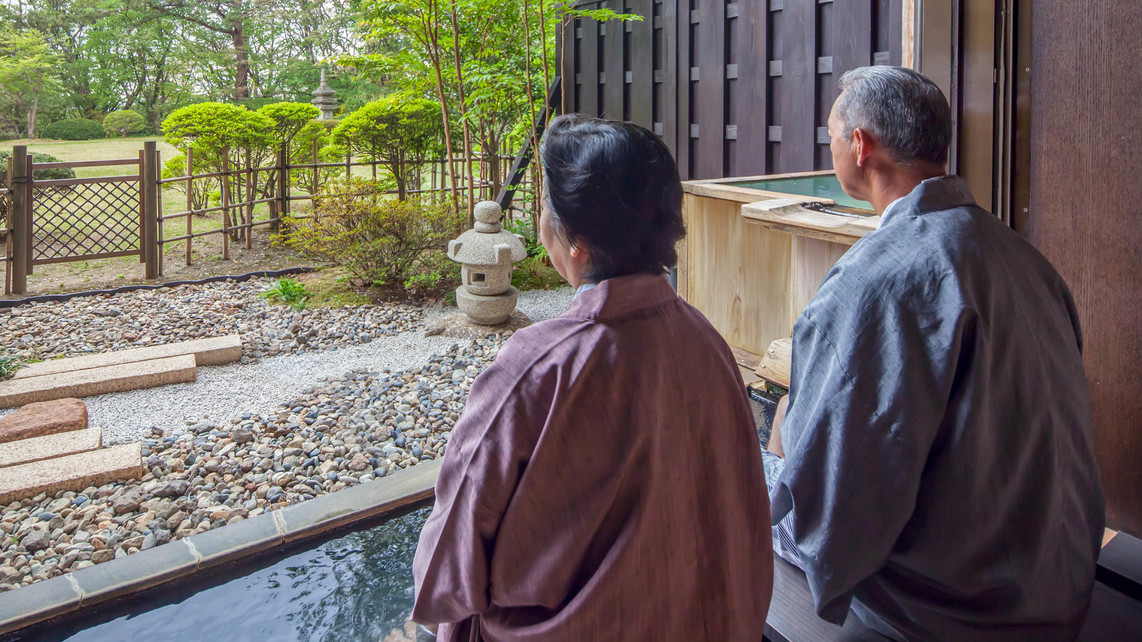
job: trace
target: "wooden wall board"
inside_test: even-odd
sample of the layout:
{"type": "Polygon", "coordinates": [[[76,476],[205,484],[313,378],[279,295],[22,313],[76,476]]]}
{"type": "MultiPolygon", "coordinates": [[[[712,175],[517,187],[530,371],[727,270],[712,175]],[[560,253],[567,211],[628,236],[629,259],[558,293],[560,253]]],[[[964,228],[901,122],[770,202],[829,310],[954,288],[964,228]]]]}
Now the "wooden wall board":
{"type": "Polygon", "coordinates": [[[782,172],[817,169],[816,158],[817,33],[816,26],[817,3],[791,0],[780,10],[784,35],[780,54],[781,75],[772,80],[775,95],[782,103],[781,120],[774,123],[781,129],[781,141],[776,150],[772,171],[782,172]]]}
{"type": "MultiPolygon", "coordinates": [[[[679,102],[680,87],[684,82],[681,75],[679,57],[679,32],[677,2],[660,2],[661,58],[662,68],[656,71],[661,73],[662,80],[659,84],[657,94],[659,101],[656,109],[657,119],[662,125],[662,138],[679,162],[678,146],[680,125],[679,102]]],[[[680,174],[682,169],[679,161],[680,174]]]]}
{"type": "Polygon", "coordinates": [[[737,0],[739,16],[736,20],[736,36],[732,43],[734,60],[738,67],[738,76],[735,82],[734,98],[736,103],[733,109],[737,138],[734,148],[734,175],[764,174],[769,168],[767,153],[768,143],[768,76],[764,73],[759,73],[753,69],[768,60],[768,2],[737,0]]]}
{"type": "Polygon", "coordinates": [[[805,308],[815,295],[829,270],[851,246],[850,244],[838,243],[794,234],[792,238],[791,253],[791,280],[789,297],[789,308],[790,316],[789,325],[791,329],[805,308]]]}
{"type": "Polygon", "coordinates": [[[693,170],[690,175],[691,179],[724,177],[723,150],[726,144],[724,115],[725,103],[725,61],[724,46],[716,46],[723,42],[725,27],[725,4],[723,0],[701,0],[692,14],[691,22],[694,41],[690,44],[694,52],[694,65],[699,71],[698,80],[691,85],[696,94],[696,99],[691,101],[695,113],[691,114],[690,121],[697,126],[697,136],[693,143],[694,157],[691,163],[693,170]]]}
{"type": "Polygon", "coordinates": [[[1138,90],[1142,85],[1142,12],[1112,2],[1036,3],[1032,14],[1030,201],[1026,235],[1056,267],[1072,289],[1084,334],[1084,362],[1092,396],[1095,445],[1107,507],[1107,526],[1142,537],[1142,399],[1142,235],[1142,183],[1137,174],[1142,165],[1142,121],[1138,116],[1138,90]]]}
{"type": "Polygon", "coordinates": [[[787,302],[788,298],[791,241],[789,235],[746,224],[738,203],[688,195],[684,196],[684,211],[688,228],[686,271],[679,276],[686,279],[686,299],[702,311],[730,345],[758,354],[762,354],[772,341],[789,335],[787,302]]]}
{"type": "Polygon", "coordinates": [[[579,86],[577,111],[595,115],[599,114],[599,91],[598,76],[600,65],[598,53],[599,40],[598,35],[599,27],[597,22],[590,20],[582,20],[571,23],[581,30],[579,55],[580,65],[575,71],[575,80],[579,86]]]}
{"type": "Polygon", "coordinates": [[[653,23],[653,0],[629,0],[630,12],[645,17],[642,21],[631,23],[631,29],[628,35],[630,54],[629,64],[631,73],[629,114],[630,121],[653,131],[654,127],[653,112],[654,78],[653,23]]]}
{"type": "MultiPolygon", "coordinates": [[[[601,83],[603,100],[602,117],[623,121],[625,117],[624,101],[626,68],[624,58],[624,43],[627,36],[624,25],[621,21],[613,20],[603,23],[600,27],[605,33],[602,39],[604,55],[601,67],[605,82],[601,83]]],[[[601,2],[600,8],[609,8],[622,14],[624,4],[620,1],[601,2]]]]}

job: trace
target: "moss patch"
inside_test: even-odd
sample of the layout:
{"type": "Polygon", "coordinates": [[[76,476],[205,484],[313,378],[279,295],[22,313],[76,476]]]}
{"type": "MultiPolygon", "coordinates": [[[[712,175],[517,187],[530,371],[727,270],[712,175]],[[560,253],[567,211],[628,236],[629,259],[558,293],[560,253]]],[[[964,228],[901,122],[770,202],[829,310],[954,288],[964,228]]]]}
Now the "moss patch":
{"type": "Polygon", "coordinates": [[[344,268],[332,267],[313,272],[299,275],[297,279],[303,283],[310,296],[306,303],[307,307],[327,307],[327,308],[365,305],[370,303],[369,298],[357,287],[352,284],[352,278],[344,268]]]}

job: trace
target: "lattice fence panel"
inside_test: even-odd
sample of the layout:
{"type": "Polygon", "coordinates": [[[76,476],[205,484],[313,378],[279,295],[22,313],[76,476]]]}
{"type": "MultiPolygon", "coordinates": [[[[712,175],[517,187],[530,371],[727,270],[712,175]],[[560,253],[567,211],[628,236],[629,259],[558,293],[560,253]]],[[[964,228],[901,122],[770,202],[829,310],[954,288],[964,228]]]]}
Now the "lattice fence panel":
{"type": "Polygon", "coordinates": [[[140,205],[139,183],[135,180],[67,186],[35,186],[33,211],[34,225],[34,261],[42,261],[73,257],[140,251],[139,209],[140,205]]]}

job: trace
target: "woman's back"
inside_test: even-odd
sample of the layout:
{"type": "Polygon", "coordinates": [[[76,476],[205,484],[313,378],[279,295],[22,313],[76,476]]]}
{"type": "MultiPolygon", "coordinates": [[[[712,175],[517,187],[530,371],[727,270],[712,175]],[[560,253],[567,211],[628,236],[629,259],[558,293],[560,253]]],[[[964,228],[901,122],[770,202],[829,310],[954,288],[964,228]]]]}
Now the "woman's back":
{"type": "Polygon", "coordinates": [[[768,505],[757,438],[737,367],[723,340],[699,313],[676,296],[664,277],[641,274],[609,279],[579,296],[565,315],[518,332],[473,387],[465,415],[454,431],[438,486],[437,509],[425,528],[415,567],[419,587],[414,619],[457,623],[479,612],[481,632],[491,639],[579,640],[594,639],[761,639],[771,589],[772,567],[768,528],[768,505]]]}

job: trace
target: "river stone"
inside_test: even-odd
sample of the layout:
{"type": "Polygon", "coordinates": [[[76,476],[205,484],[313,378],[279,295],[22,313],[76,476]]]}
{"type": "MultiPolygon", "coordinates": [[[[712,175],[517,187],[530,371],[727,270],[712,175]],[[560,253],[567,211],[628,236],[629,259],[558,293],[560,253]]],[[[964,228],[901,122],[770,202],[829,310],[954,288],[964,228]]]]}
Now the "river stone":
{"type": "Polygon", "coordinates": [[[31,403],[0,419],[0,442],[9,442],[63,432],[85,429],[89,423],[85,403],[78,399],[68,398],[51,401],[31,403]]]}
{"type": "Polygon", "coordinates": [[[112,507],[117,515],[120,515],[138,510],[144,498],[142,492],[136,488],[130,488],[112,502],[112,507]]]}
{"type": "Polygon", "coordinates": [[[189,490],[190,484],[188,481],[180,479],[174,479],[157,487],[152,493],[155,497],[166,498],[170,498],[179,497],[185,494],[189,490]]]}
{"type": "Polygon", "coordinates": [[[25,549],[29,552],[35,552],[48,549],[51,544],[49,531],[39,528],[33,528],[24,535],[21,541],[25,549]]]}

